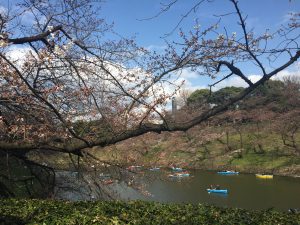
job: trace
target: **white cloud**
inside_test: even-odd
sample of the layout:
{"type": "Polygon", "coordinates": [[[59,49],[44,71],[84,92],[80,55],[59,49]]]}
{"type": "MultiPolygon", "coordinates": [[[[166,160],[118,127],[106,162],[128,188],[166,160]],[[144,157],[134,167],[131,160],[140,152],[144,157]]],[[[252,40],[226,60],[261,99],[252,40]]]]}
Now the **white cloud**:
{"type": "Polygon", "coordinates": [[[199,78],[199,74],[197,72],[193,71],[192,71],[189,69],[183,69],[179,71],[176,74],[180,76],[185,79],[192,79],[199,78]]]}
{"type": "Polygon", "coordinates": [[[22,63],[23,63],[26,58],[26,54],[30,51],[30,48],[28,47],[21,47],[11,46],[13,47],[9,47],[7,53],[10,59],[14,61],[16,61],[21,64],[22,63]]]}
{"type": "MultiPolygon", "coordinates": [[[[285,70],[281,71],[271,78],[273,80],[281,80],[281,82],[284,78],[292,76],[296,76],[300,77],[300,71],[298,70],[288,71],[290,70],[285,70]]],[[[298,66],[297,64],[296,67],[298,66]]]]}
{"type": "Polygon", "coordinates": [[[250,75],[249,77],[248,75],[248,79],[252,82],[255,83],[256,82],[263,77],[260,75],[250,75]]]}
{"type": "MultiPolygon", "coordinates": [[[[193,84],[195,83],[190,80],[196,79],[200,79],[202,77],[196,72],[194,72],[188,69],[184,69],[176,74],[178,75],[185,80],[185,84],[184,88],[188,90],[194,91],[198,89],[205,89],[209,88],[209,84],[216,82],[216,80],[212,80],[206,85],[195,85],[193,84]]],[[[213,91],[219,90],[219,89],[230,86],[243,87],[248,87],[248,85],[244,80],[237,76],[234,76],[219,83],[212,88],[213,91]]],[[[249,75],[248,78],[250,81],[254,82],[258,81],[261,77],[260,75],[249,75]]]]}
{"type": "MultiPolygon", "coordinates": [[[[239,77],[235,76],[235,77],[230,78],[222,82],[221,82],[214,87],[213,86],[213,91],[215,91],[225,87],[231,86],[240,87],[244,87],[244,88],[248,87],[248,84],[243,80],[239,77]]],[[[296,76],[300,77],[300,71],[296,69],[294,70],[285,70],[281,71],[271,78],[273,80],[281,80],[281,81],[285,78],[291,76],[296,76]]],[[[248,78],[250,81],[254,83],[263,77],[260,75],[256,75],[252,74],[254,75],[249,75],[248,78]]],[[[298,66],[297,64],[296,67],[298,66]]]]}
{"type": "Polygon", "coordinates": [[[11,57],[13,59],[18,60],[25,59],[25,55],[27,54],[30,49],[31,48],[23,47],[11,47],[8,52],[10,58],[11,57]]]}
{"type": "MultiPolygon", "coordinates": [[[[213,91],[215,91],[225,87],[235,86],[236,87],[245,87],[245,88],[249,86],[244,80],[237,76],[230,78],[219,83],[212,88],[213,91]]],[[[249,74],[248,79],[254,83],[254,82],[258,81],[261,77],[260,75],[250,75],[249,74]]]]}
{"type": "Polygon", "coordinates": [[[208,86],[206,85],[196,85],[188,80],[185,80],[185,82],[182,88],[186,90],[193,91],[200,89],[208,89],[208,86]]]}
{"type": "MultiPolygon", "coordinates": [[[[177,79],[172,81],[175,85],[181,85],[181,90],[186,90],[192,92],[198,89],[206,89],[209,87],[206,85],[202,85],[196,84],[195,86],[195,82],[193,82],[189,79],[200,78],[200,76],[195,72],[193,72],[187,69],[183,69],[179,74],[179,71],[176,75],[178,76],[180,73],[180,75],[177,79]],[[182,86],[181,84],[184,82],[184,83],[182,86]]],[[[175,89],[175,86],[165,83],[164,86],[164,91],[169,94],[170,94],[174,93],[175,89]]],[[[175,92],[175,97],[179,97],[180,95],[180,91],[176,93],[175,92]]]]}

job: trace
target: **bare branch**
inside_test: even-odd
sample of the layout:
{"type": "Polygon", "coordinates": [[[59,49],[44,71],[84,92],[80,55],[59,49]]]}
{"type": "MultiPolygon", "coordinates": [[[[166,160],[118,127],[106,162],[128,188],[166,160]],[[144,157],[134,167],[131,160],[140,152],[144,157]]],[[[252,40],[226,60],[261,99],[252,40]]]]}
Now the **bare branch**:
{"type": "Polygon", "coordinates": [[[3,40],[9,42],[7,43],[16,44],[22,44],[34,42],[40,41],[45,42],[45,38],[49,36],[52,33],[54,33],[62,29],[62,26],[56,26],[49,30],[49,29],[46,31],[37,35],[27,37],[17,38],[13,39],[9,38],[7,40],[1,37],[0,36],[0,40],[3,40]]]}
{"type": "Polygon", "coordinates": [[[241,78],[251,86],[254,84],[242,73],[240,69],[236,67],[232,64],[228,62],[224,61],[220,61],[217,63],[219,63],[217,68],[217,72],[219,72],[220,68],[222,65],[226,65],[230,71],[234,74],[238,75],[241,78]]]}

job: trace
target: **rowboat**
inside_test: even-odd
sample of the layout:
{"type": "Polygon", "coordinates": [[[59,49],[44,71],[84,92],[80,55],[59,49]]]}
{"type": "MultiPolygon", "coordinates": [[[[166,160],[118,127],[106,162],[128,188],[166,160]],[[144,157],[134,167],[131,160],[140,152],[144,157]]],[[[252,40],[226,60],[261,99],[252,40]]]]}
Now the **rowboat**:
{"type": "Polygon", "coordinates": [[[151,171],[159,171],[161,169],[158,167],[154,167],[149,169],[151,171]]]}
{"type": "Polygon", "coordinates": [[[105,180],[102,182],[106,185],[108,185],[114,183],[114,181],[110,179],[106,180],[105,180]]]}
{"type": "Polygon", "coordinates": [[[228,192],[228,190],[226,189],[207,189],[207,192],[210,193],[218,193],[227,194],[228,192]]]}
{"type": "Polygon", "coordinates": [[[101,178],[109,178],[110,176],[110,174],[108,174],[100,173],[99,176],[101,178]]]}
{"type": "Polygon", "coordinates": [[[128,167],[127,166],[127,170],[134,171],[132,170],[140,169],[143,167],[141,166],[137,166],[139,165],[135,166],[133,165],[128,167]]]}
{"type": "Polygon", "coordinates": [[[174,171],[179,171],[177,172],[183,171],[183,169],[179,167],[172,167],[170,168],[174,171]]]}
{"type": "Polygon", "coordinates": [[[218,174],[225,175],[235,175],[239,174],[239,172],[233,171],[221,171],[217,172],[218,174]]]}
{"type": "Polygon", "coordinates": [[[176,173],[174,174],[169,174],[168,176],[172,178],[179,178],[184,177],[188,177],[191,175],[188,173],[176,173]]]}
{"type": "Polygon", "coordinates": [[[257,179],[258,178],[265,179],[273,179],[273,175],[261,174],[256,174],[257,179]]]}

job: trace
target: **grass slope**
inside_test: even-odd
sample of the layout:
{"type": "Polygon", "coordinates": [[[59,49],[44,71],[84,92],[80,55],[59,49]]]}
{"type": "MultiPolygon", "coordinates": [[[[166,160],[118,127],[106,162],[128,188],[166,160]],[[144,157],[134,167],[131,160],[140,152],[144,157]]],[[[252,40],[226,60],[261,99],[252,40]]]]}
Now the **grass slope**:
{"type": "MultiPolygon", "coordinates": [[[[271,129],[269,124],[260,124],[259,128],[254,124],[249,123],[238,127],[240,134],[232,123],[226,126],[197,127],[192,129],[187,133],[179,132],[175,133],[153,134],[148,134],[130,141],[119,144],[114,148],[110,148],[100,149],[96,148],[91,151],[100,158],[108,161],[115,160],[122,164],[136,164],[148,166],[158,165],[161,166],[168,166],[172,163],[183,167],[209,169],[236,169],[241,171],[254,172],[271,172],[282,175],[300,175],[300,154],[294,148],[284,145],[280,133],[271,129]]],[[[300,132],[296,136],[296,144],[300,146],[300,132]]]]}

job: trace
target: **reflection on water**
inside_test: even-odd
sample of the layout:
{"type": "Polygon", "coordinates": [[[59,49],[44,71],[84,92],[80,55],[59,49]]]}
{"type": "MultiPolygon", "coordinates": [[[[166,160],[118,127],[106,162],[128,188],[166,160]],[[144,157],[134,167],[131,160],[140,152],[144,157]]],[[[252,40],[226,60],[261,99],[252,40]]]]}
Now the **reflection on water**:
{"type": "Polygon", "coordinates": [[[228,197],[228,193],[208,193],[209,195],[223,197],[224,198],[228,197]]]}
{"type": "MultiPolygon", "coordinates": [[[[191,170],[191,177],[175,178],[167,178],[170,170],[153,171],[146,170],[142,173],[134,174],[134,178],[138,185],[133,186],[129,186],[127,181],[121,181],[101,187],[107,190],[114,192],[118,198],[125,199],[138,199],[163,202],[190,203],[202,203],[211,204],[228,207],[237,207],[249,209],[264,209],[273,208],[286,211],[290,208],[300,208],[300,178],[295,178],[274,176],[274,179],[259,179],[250,174],[229,175],[220,175],[215,172],[211,172],[195,170],[191,170]],[[221,188],[228,189],[228,194],[208,193],[206,189],[212,185],[220,185],[221,188]],[[151,195],[144,193],[151,193],[151,195]]],[[[96,186],[88,195],[93,195],[97,199],[101,198],[93,192],[97,190],[96,186]]]]}

